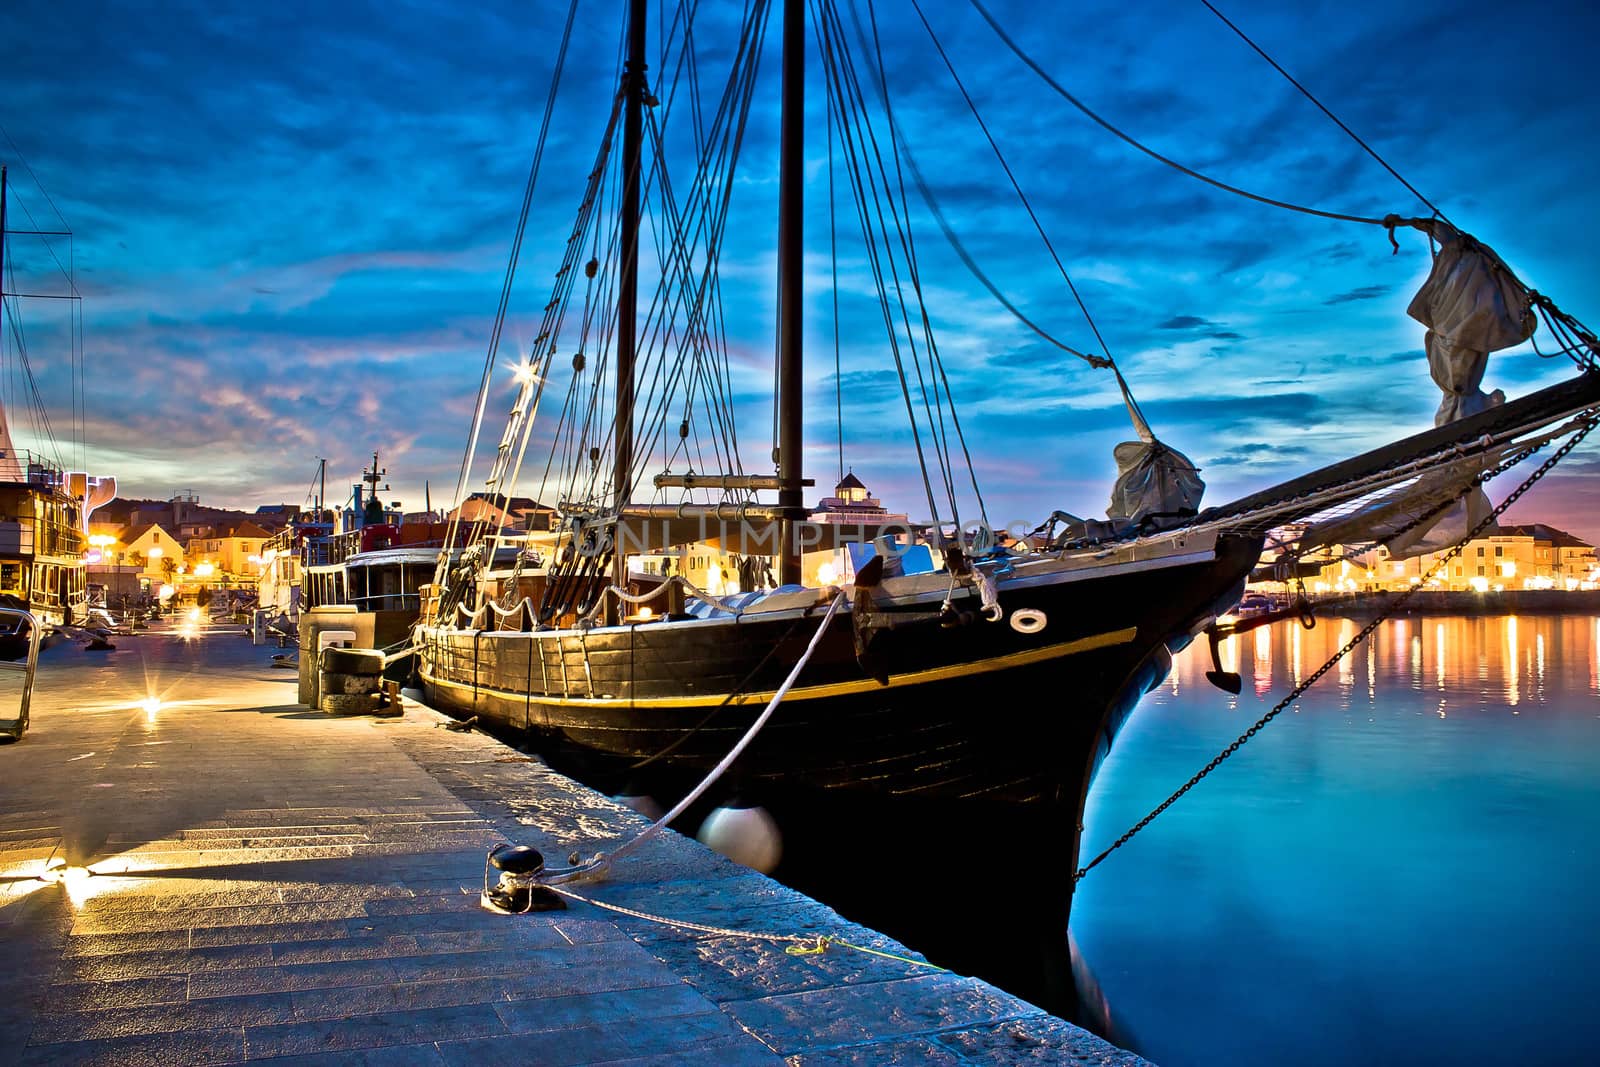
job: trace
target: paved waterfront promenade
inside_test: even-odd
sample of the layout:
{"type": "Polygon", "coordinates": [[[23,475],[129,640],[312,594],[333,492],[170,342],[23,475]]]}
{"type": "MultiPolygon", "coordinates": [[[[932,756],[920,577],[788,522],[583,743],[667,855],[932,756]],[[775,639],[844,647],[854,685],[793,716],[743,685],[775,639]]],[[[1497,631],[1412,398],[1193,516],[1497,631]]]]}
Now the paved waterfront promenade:
{"type": "MultiPolygon", "coordinates": [[[[214,630],[189,640],[167,630],[118,639],[113,653],[64,646],[44,653],[29,733],[20,744],[0,745],[0,1045],[7,1063],[201,1064],[264,1060],[344,1064],[664,1063],[773,1064],[1138,1063],[1143,1062],[978,981],[837,947],[821,955],[792,956],[771,941],[687,932],[575,902],[569,910],[508,917],[478,907],[484,851],[503,840],[538,846],[555,864],[614,845],[644,826],[642,819],[486,736],[440,729],[444,717],[411,704],[402,719],[334,718],[295,705],[295,672],[270,667],[274,647],[254,647],[235,632],[214,630]]],[[[671,833],[620,863],[608,881],[577,889],[595,899],[716,927],[806,936],[825,933],[900,955],[908,950],[671,833]]]]}

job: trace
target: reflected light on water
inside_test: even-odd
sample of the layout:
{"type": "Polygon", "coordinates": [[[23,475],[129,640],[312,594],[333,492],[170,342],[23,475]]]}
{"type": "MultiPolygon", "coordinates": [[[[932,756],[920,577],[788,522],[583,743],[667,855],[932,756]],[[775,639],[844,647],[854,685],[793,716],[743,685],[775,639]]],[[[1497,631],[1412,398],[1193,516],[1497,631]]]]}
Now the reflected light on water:
{"type": "Polygon", "coordinates": [[[1443,691],[1446,686],[1446,639],[1444,623],[1435,623],[1435,655],[1436,659],[1435,672],[1436,686],[1438,690],[1443,691]]]}
{"type": "Polygon", "coordinates": [[[1543,702],[1544,697],[1545,643],[1544,633],[1537,633],[1535,639],[1535,663],[1534,672],[1537,701],[1543,702]]]}
{"type": "MultiPolygon", "coordinates": [[[[1466,686],[1487,696],[1486,706],[1519,709],[1543,702],[1548,691],[1600,691],[1600,621],[1590,616],[1487,616],[1394,620],[1384,623],[1310,691],[1327,690],[1330,699],[1345,706],[1365,688],[1368,702],[1391,701],[1396,691],[1453,693],[1466,686]]],[[[1291,621],[1255,629],[1249,650],[1240,649],[1240,637],[1223,640],[1219,652],[1224,670],[1253,673],[1247,691],[1259,697],[1280,696],[1301,682],[1355,636],[1360,622],[1327,619],[1309,631],[1291,621]]],[[[1213,693],[1203,674],[1212,666],[1205,642],[1196,642],[1177,658],[1159,697],[1213,693]]]]}
{"type": "Polygon", "coordinates": [[[1259,696],[1270,690],[1271,684],[1272,642],[1272,628],[1263,626],[1255,631],[1254,640],[1254,656],[1253,685],[1255,693],[1259,696]]]}
{"type": "MultiPolygon", "coordinates": [[[[1481,1021],[1492,1016],[1524,1062],[1591,1062],[1600,1026],[1590,1007],[1600,995],[1600,927],[1592,922],[1594,885],[1600,882],[1600,806],[1594,803],[1600,756],[1600,617],[1528,615],[1411,618],[1404,627],[1384,622],[1352,658],[1304,694],[1295,709],[1254,740],[1248,758],[1228,763],[1078,887],[1072,917],[1080,946],[1099,971],[1108,1001],[1153,1062],[1338,1065],[1359,1062],[1492,1062],[1504,1050],[1485,1047],[1481,1021]]],[[[1203,683],[1210,653],[1198,642],[1173,665],[1174,685],[1160,687],[1137,710],[1094,784],[1085,816],[1084,847],[1108,845],[1237,736],[1240,730],[1353,637],[1352,624],[1329,618],[1308,632],[1292,621],[1258,629],[1244,667],[1254,670],[1253,685],[1235,702],[1203,683]]]]}
{"type": "Polygon", "coordinates": [[[1231,636],[1219,643],[1219,659],[1222,671],[1230,673],[1237,673],[1239,668],[1238,640],[1236,636],[1231,636]]]}
{"type": "Polygon", "coordinates": [[[1301,655],[1303,626],[1295,625],[1290,628],[1292,636],[1291,647],[1293,685],[1298,686],[1301,682],[1302,677],[1301,670],[1301,655]]]}
{"type": "Polygon", "coordinates": [[[1370,637],[1366,642],[1367,691],[1369,704],[1375,700],[1375,684],[1378,673],[1377,652],[1377,642],[1370,637]]]}
{"type": "Polygon", "coordinates": [[[1505,623],[1506,675],[1506,697],[1508,704],[1515,708],[1520,702],[1520,666],[1519,662],[1517,616],[1508,616],[1505,623]]]}
{"type": "MultiPolygon", "coordinates": [[[[1355,677],[1355,661],[1353,657],[1347,656],[1341,660],[1338,668],[1340,685],[1341,689],[1347,690],[1354,685],[1355,677]]],[[[1339,635],[1340,648],[1354,637],[1356,631],[1354,621],[1343,618],[1340,622],[1339,635]]]]}

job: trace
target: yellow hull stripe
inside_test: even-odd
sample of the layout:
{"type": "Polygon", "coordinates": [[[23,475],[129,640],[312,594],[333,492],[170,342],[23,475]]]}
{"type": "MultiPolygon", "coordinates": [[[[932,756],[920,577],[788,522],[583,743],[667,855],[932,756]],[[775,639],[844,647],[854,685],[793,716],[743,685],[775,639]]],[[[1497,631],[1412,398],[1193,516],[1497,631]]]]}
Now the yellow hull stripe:
{"type": "MultiPolygon", "coordinates": [[[[1068,642],[966,664],[953,665],[891,676],[887,687],[869,679],[790,689],[784,701],[810,700],[919,685],[955,678],[1001,671],[1131,642],[1137,636],[1137,627],[1128,627],[1068,642]]],[[[730,699],[723,693],[701,695],[628,699],[613,697],[568,697],[534,694],[532,699],[539,704],[568,707],[702,707],[719,704],[726,700],[730,705],[756,704],[765,705],[775,694],[776,690],[739,694],[730,699]]],[[[470,694],[474,686],[424,675],[436,685],[470,694]]],[[[525,695],[480,685],[479,690],[525,700],[525,695]]]]}

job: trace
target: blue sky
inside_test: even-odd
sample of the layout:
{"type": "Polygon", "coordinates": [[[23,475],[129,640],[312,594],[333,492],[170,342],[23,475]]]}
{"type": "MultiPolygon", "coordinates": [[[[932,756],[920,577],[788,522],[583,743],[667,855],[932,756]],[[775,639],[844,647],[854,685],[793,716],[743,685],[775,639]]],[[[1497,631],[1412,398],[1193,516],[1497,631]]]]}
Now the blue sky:
{"type": "MultiPolygon", "coordinates": [[[[0,116],[15,195],[10,226],[54,228],[50,206],[16,158],[19,151],[72,228],[84,323],[84,454],[92,471],[117,474],[125,495],[164,497],[186,489],[217,505],[303,501],[319,456],[329,459],[330,496],[341,497],[375,448],[382,452],[396,499],[418,508],[428,479],[436,506],[453,490],[566,4],[98,4],[20,0],[0,15],[0,116]]],[[[1215,192],[1138,155],[1088,122],[1008,53],[967,2],[924,0],[923,7],[993,130],[1158,434],[1200,463],[1214,504],[1429,425],[1437,400],[1406,305],[1427,269],[1426,243],[1410,233],[1394,257],[1382,230],[1291,214],[1215,192]]],[[[1458,224],[1493,245],[1526,280],[1580,317],[1600,321],[1592,246],[1600,205],[1589,170],[1600,113],[1588,52],[1600,19],[1587,4],[1488,5],[1239,2],[1219,6],[1458,224]]],[[[1275,197],[1364,216],[1427,210],[1198,3],[994,3],[1009,32],[1075,95],[1154,148],[1221,179],[1275,197]]],[[[976,285],[922,213],[916,238],[932,313],[993,520],[1038,520],[1055,508],[1100,515],[1114,471],[1110,447],[1131,435],[1112,380],[1043,344],[976,285]]],[[[1039,324],[1082,349],[1094,341],[907,3],[880,4],[886,66],[898,114],[951,223],[994,281],[1039,324]]],[[[586,2],[575,33],[503,355],[528,342],[596,144],[618,42],[620,5],[586,2]]],[[[753,395],[770,378],[772,233],[759,223],[774,191],[776,83],[759,86],[725,260],[736,393],[753,395]]],[[[867,309],[860,258],[842,251],[846,462],[897,509],[920,512],[921,482],[899,448],[904,416],[867,309]]],[[[808,144],[809,381],[817,412],[807,431],[807,472],[825,487],[835,476],[825,138],[818,124],[808,144]]],[[[1580,453],[1512,513],[1600,538],[1600,453],[1580,453]]],[[[63,303],[31,302],[25,309],[29,353],[59,436],[72,413],[63,303]]],[[[1557,379],[1571,364],[1503,353],[1492,358],[1486,384],[1516,394],[1557,379]]],[[[12,238],[20,289],[60,288],[41,241],[12,238]]],[[[739,424],[750,458],[769,449],[770,409],[756,405],[739,424]]],[[[5,396],[20,445],[34,442],[7,368],[5,396]]],[[[701,0],[707,40],[731,22],[732,5],[701,0]]],[[[503,372],[490,420],[511,401],[503,372]]]]}

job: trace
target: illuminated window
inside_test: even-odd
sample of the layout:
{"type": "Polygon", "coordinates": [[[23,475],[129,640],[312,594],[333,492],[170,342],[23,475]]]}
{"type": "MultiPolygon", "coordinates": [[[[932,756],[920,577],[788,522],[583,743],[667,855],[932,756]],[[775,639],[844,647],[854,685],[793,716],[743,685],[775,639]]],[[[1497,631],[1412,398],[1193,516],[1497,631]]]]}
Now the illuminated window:
{"type": "Polygon", "coordinates": [[[1485,576],[1485,567],[1481,565],[1477,567],[1477,576],[1485,576]]]}

